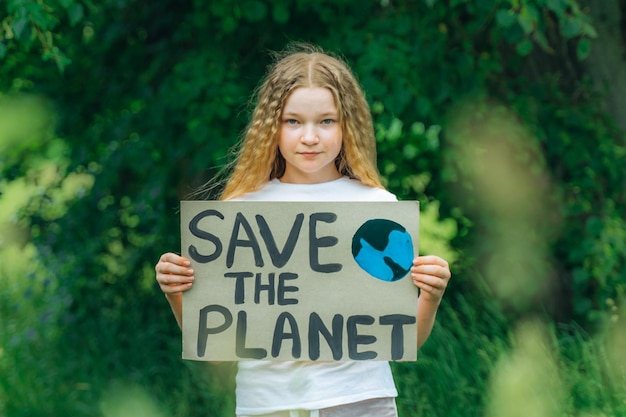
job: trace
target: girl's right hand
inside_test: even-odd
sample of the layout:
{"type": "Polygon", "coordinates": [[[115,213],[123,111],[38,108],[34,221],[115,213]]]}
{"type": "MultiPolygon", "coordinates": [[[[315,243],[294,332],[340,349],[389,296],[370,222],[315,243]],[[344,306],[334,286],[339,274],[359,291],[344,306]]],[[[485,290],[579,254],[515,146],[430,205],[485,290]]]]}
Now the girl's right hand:
{"type": "Polygon", "coordinates": [[[173,253],[169,252],[162,255],[155,267],[156,275],[156,279],[163,293],[170,294],[179,293],[190,289],[194,280],[194,271],[190,267],[190,261],[186,258],[173,253]]]}

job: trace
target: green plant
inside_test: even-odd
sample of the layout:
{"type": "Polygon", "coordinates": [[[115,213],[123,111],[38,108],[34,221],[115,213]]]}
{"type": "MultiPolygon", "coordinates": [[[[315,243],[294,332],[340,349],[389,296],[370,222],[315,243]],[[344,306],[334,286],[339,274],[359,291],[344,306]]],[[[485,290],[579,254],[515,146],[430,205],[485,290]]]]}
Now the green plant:
{"type": "MultiPolygon", "coordinates": [[[[157,404],[173,415],[219,415],[232,408],[232,376],[229,366],[216,369],[180,361],[180,335],[164,300],[155,285],[153,267],[160,253],[179,248],[178,202],[223,166],[248,118],[248,99],[270,59],[266,51],[281,49],[289,39],[311,41],[344,56],[365,88],[374,115],[379,151],[379,166],[388,187],[402,198],[419,200],[423,208],[424,249],[455,258],[452,280],[438,326],[417,364],[396,364],[402,414],[410,415],[421,406],[426,415],[445,409],[449,415],[482,415],[487,403],[487,382],[498,358],[509,349],[508,327],[530,313],[550,316],[560,323],[578,322],[589,334],[602,327],[607,312],[619,318],[626,277],[624,237],[624,135],[603,110],[602,97],[593,91],[583,64],[596,33],[583,4],[573,0],[389,1],[376,2],[283,0],[234,2],[36,1],[14,0],[2,3],[0,43],[0,224],[2,234],[0,266],[28,258],[30,267],[1,275],[2,338],[0,346],[0,414],[93,415],[109,412],[105,404],[125,387],[147,401],[146,408],[157,404]],[[520,201],[514,185],[499,191],[472,175],[481,169],[498,181],[514,170],[536,186],[522,188],[536,203],[519,212],[509,201],[520,201]],[[479,124],[495,115],[505,115],[507,136],[491,135],[492,143],[470,165],[461,158],[463,145],[481,143],[479,124]],[[521,277],[503,298],[497,275],[519,270],[553,278],[540,294],[521,277]],[[477,124],[457,134],[451,129],[461,103],[472,103],[464,118],[477,124]],[[31,327],[40,336],[33,342],[23,333],[31,327]],[[492,205],[485,202],[486,195],[498,196],[492,205]],[[38,317],[52,310],[46,322],[38,317]],[[32,298],[23,297],[32,285],[32,298]],[[25,300],[16,309],[15,297],[25,300]],[[16,114],[26,103],[27,113],[16,114]]],[[[567,352],[561,371],[575,399],[566,411],[622,413],[620,390],[601,391],[607,377],[599,371],[590,376],[582,370],[599,368],[603,355],[580,331],[569,338],[558,333],[558,345],[567,352]]]]}

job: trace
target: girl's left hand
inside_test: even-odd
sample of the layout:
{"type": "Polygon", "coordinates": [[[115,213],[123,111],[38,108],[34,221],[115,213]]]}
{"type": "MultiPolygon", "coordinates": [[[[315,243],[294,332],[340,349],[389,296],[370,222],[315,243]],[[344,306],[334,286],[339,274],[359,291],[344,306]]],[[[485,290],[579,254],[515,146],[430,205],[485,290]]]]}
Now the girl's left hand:
{"type": "Polygon", "coordinates": [[[414,283],[420,290],[420,299],[427,301],[439,303],[442,298],[451,276],[448,262],[437,256],[419,256],[414,259],[411,271],[411,277],[414,283]]]}

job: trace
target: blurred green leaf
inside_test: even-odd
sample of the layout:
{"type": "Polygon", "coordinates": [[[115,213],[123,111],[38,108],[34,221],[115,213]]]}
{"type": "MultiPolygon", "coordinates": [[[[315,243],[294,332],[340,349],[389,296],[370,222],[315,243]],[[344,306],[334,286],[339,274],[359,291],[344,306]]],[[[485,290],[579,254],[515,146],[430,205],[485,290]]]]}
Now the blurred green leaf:
{"type": "Polygon", "coordinates": [[[501,9],[496,12],[496,21],[499,26],[505,27],[509,27],[513,25],[517,22],[517,15],[511,10],[507,10],[501,9]]]}
{"type": "Polygon", "coordinates": [[[533,46],[532,41],[526,38],[520,41],[516,46],[516,52],[521,56],[525,56],[529,55],[532,51],[533,50],[533,46]]]}
{"type": "Polygon", "coordinates": [[[596,30],[592,25],[588,23],[584,23],[583,26],[583,34],[589,37],[590,38],[594,39],[598,37],[597,31],[596,30]]]}
{"type": "Polygon", "coordinates": [[[578,36],[582,33],[583,26],[580,20],[570,16],[566,16],[563,20],[560,21],[561,28],[561,32],[565,38],[569,39],[578,36]]]}
{"type": "Polygon", "coordinates": [[[277,23],[287,23],[289,19],[289,11],[286,4],[282,2],[275,2],[272,9],[272,15],[274,19],[277,23]]]}
{"type": "Polygon", "coordinates": [[[27,30],[29,21],[28,17],[22,8],[22,12],[17,15],[13,22],[12,27],[12,31],[15,37],[23,39],[27,36],[27,30]]]}
{"type": "Polygon", "coordinates": [[[581,39],[577,42],[576,53],[578,59],[582,61],[586,59],[589,55],[591,51],[591,43],[588,39],[584,38],[582,39],[581,39]]]}
{"type": "Polygon", "coordinates": [[[77,24],[83,20],[84,16],[84,10],[83,6],[79,3],[73,3],[67,8],[67,12],[70,20],[70,25],[73,26],[77,25],[77,24]]]}
{"type": "Polygon", "coordinates": [[[247,0],[242,5],[244,16],[249,20],[253,22],[257,22],[263,20],[267,14],[268,9],[266,4],[261,1],[251,0],[247,0]]]}
{"type": "Polygon", "coordinates": [[[539,17],[539,13],[535,6],[529,3],[525,3],[522,7],[518,15],[518,22],[524,31],[527,35],[532,33],[536,30],[538,23],[539,17]]]}

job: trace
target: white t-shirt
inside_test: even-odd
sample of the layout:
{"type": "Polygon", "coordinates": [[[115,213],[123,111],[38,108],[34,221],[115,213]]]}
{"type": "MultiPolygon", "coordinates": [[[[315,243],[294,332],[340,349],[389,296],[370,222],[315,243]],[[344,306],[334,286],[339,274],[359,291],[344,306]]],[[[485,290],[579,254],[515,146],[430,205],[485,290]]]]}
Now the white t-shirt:
{"type": "MultiPolygon", "coordinates": [[[[389,364],[385,361],[308,362],[302,361],[239,361],[236,382],[236,415],[254,415],[294,409],[313,410],[351,403],[373,398],[396,397],[397,393],[389,364]]],[[[298,184],[282,183],[276,179],[269,182],[260,190],[235,199],[241,201],[397,201],[396,196],[385,190],[366,186],[358,181],[345,177],[329,182],[314,184],[298,184]]]]}

